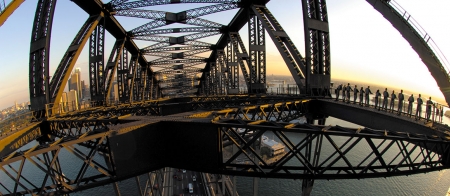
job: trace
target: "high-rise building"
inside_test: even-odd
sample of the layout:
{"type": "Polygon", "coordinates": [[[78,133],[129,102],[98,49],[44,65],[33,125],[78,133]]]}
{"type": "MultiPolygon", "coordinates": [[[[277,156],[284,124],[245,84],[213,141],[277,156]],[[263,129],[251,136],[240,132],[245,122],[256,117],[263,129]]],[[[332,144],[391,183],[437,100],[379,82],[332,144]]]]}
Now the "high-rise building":
{"type": "MultiPolygon", "coordinates": [[[[113,85],[112,93],[113,95],[113,99],[114,101],[118,101],[119,99],[118,86],[117,82],[114,82],[113,85]]],[[[112,99],[112,96],[111,97],[112,99]]]]}
{"type": "Polygon", "coordinates": [[[67,92],[63,92],[61,99],[61,103],[62,111],[66,112],[68,109],[67,110],[68,99],[67,92]]]}
{"type": "Polygon", "coordinates": [[[81,82],[81,72],[80,68],[76,68],[74,72],[72,74],[70,79],[69,80],[69,85],[68,83],[69,89],[69,91],[74,90],[76,91],[78,96],[77,99],[78,101],[82,99],[83,97],[82,87],[81,82]]]}
{"type": "Polygon", "coordinates": [[[67,97],[68,97],[68,109],[69,111],[73,111],[78,110],[78,95],[76,90],[70,90],[67,97]]]}

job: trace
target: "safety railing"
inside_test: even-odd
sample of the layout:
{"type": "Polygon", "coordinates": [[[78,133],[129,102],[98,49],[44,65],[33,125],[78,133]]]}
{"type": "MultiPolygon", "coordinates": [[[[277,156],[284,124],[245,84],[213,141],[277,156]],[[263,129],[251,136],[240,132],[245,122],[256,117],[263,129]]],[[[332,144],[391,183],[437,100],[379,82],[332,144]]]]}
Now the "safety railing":
{"type": "Polygon", "coordinates": [[[10,4],[9,3],[7,4],[5,0],[0,0],[0,13],[4,12],[2,11],[6,9],[6,5],[10,4]]]}
{"type": "Polygon", "coordinates": [[[93,104],[89,101],[84,101],[79,104],[74,102],[62,102],[57,106],[54,105],[54,103],[46,104],[46,117],[50,117],[52,116],[65,114],[71,112],[79,111],[83,111],[88,109],[92,107],[93,104]]]}
{"type": "Polygon", "coordinates": [[[428,45],[432,50],[435,54],[438,59],[441,63],[442,67],[446,72],[448,74],[450,74],[450,70],[448,67],[450,64],[445,56],[434,40],[431,37],[419,23],[402,7],[399,3],[394,0],[392,0],[388,2],[391,6],[393,8],[409,23],[420,36],[428,45]]]}

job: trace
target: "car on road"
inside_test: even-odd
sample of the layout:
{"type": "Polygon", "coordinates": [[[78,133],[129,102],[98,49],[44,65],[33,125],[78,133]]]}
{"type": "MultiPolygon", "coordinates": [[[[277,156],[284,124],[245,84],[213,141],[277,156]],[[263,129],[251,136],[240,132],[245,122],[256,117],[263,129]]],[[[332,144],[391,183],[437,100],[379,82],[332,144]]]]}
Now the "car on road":
{"type": "Polygon", "coordinates": [[[192,179],[195,183],[196,180],[196,178],[195,174],[192,178],[192,179]]]}
{"type": "Polygon", "coordinates": [[[186,173],[186,170],[183,169],[182,172],[185,173],[186,173]]]}

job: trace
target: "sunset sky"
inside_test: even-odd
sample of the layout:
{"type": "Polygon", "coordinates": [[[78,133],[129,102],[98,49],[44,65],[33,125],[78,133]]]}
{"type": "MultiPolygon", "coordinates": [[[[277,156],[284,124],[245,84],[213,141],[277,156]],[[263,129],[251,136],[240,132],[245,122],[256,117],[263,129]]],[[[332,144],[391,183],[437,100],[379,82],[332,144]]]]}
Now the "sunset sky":
{"type": "MultiPolygon", "coordinates": [[[[391,24],[369,4],[363,0],[327,0],[328,6],[331,48],[331,69],[332,79],[359,81],[377,84],[381,86],[402,88],[412,92],[419,92],[427,97],[431,96],[443,104],[443,96],[427,68],[409,44],[391,24]]],[[[24,2],[0,28],[0,109],[10,106],[16,101],[21,102],[29,100],[28,68],[31,30],[37,1],[30,0],[24,2]]],[[[450,17],[450,13],[446,9],[450,7],[450,0],[396,0],[428,33],[438,45],[444,54],[450,57],[450,38],[447,31],[450,17]]],[[[53,74],[73,38],[87,18],[89,16],[71,1],[60,0],[57,4],[53,26],[50,59],[50,76],[53,74]]],[[[301,0],[272,0],[266,5],[291,38],[302,55],[304,55],[304,45],[301,0]]],[[[290,74],[279,53],[271,41],[269,36],[266,36],[267,48],[267,74],[282,75],[290,74]]],[[[75,66],[82,69],[82,79],[88,81],[88,47],[87,44],[75,66]]],[[[209,16],[203,17],[227,25],[237,10],[232,10],[209,16]]],[[[134,19],[116,16],[126,30],[130,30],[150,20],[134,19]]],[[[160,6],[149,9],[175,12],[191,8],[193,5],[180,4],[180,5],[160,6]]],[[[105,52],[108,56],[115,41],[111,36],[107,36],[105,52]]],[[[247,26],[240,32],[247,43],[247,26]]],[[[218,36],[203,40],[215,43],[218,36]]],[[[136,42],[141,48],[152,43],[136,42]]]]}

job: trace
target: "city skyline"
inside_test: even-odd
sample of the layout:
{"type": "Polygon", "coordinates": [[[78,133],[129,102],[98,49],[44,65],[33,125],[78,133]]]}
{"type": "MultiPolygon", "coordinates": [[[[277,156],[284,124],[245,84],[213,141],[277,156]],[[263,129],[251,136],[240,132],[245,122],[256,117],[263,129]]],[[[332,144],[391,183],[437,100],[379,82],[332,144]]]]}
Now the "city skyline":
{"type": "MultiPolygon", "coordinates": [[[[387,20],[382,17],[373,7],[364,1],[348,0],[343,0],[338,3],[334,1],[328,1],[331,49],[331,72],[332,79],[343,79],[350,78],[354,81],[362,81],[388,87],[395,86],[400,88],[418,91],[425,95],[434,97],[438,100],[443,98],[442,94],[427,69],[418,56],[408,43],[387,20]]],[[[4,71],[0,80],[0,108],[12,100],[29,101],[28,76],[29,43],[32,24],[36,3],[32,1],[26,1],[10,17],[0,29],[0,44],[9,46],[0,48],[1,67],[4,71]]],[[[50,75],[52,75],[68,46],[77,32],[88,16],[84,11],[77,7],[74,3],[66,1],[58,1],[56,8],[52,36],[50,59],[50,75]],[[66,25],[69,20],[71,25],[66,25]]],[[[422,26],[440,47],[444,54],[450,55],[450,39],[442,29],[442,25],[450,18],[450,14],[444,10],[450,3],[442,0],[430,0],[424,5],[422,1],[414,0],[397,0],[422,26]]],[[[286,6],[277,6],[277,0],[271,0],[267,6],[291,38],[303,56],[304,53],[303,23],[298,19],[302,17],[300,1],[289,0],[283,1],[286,6]]],[[[290,75],[287,68],[269,37],[266,35],[267,49],[267,74],[290,75]]],[[[81,67],[82,80],[87,81],[88,73],[87,44],[74,67],[81,67]]],[[[141,19],[137,20],[123,17],[117,17],[127,31],[144,23],[141,19]]],[[[209,16],[215,21],[219,21],[223,24],[228,24],[231,14],[237,11],[233,10],[216,14],[209,16]]],[[[108,34],[105,51],[107,59],[114,42],[108,34]]],[[[178,10],[182,9],[181,5],[171,5],[170,9],[178,10]]],[[[141,49],[149,42],[136,42],[141,49]]],[[[241,32],[246,43],[246,25],[241,32]]],[[[167,11],[167,7],[158,6],[154,8],[167,11]]],[[[212,39],[209,43],[216,43],[212,39]]]]}

